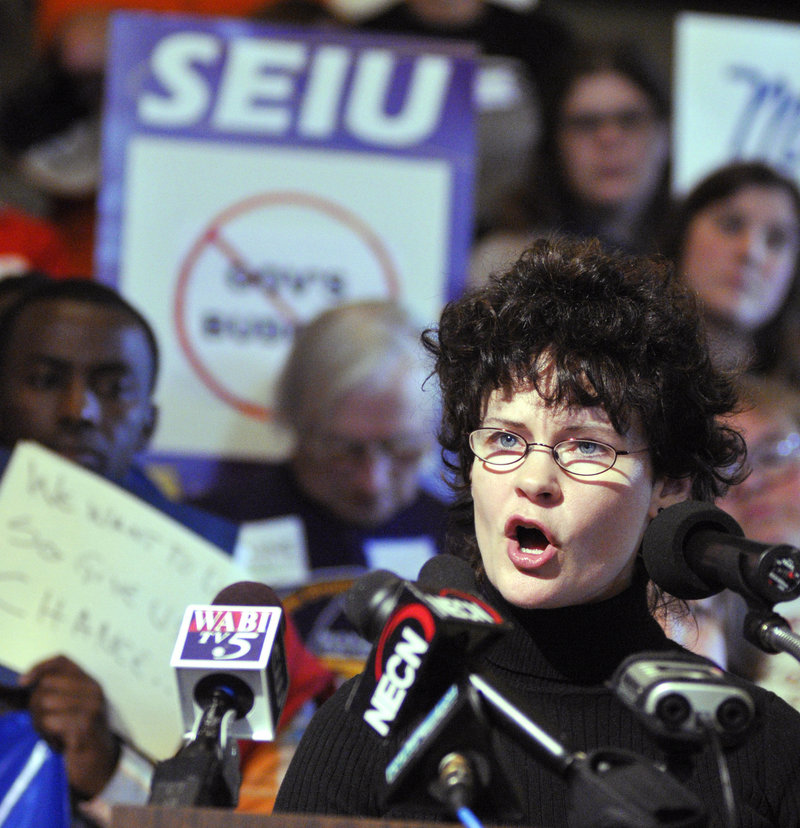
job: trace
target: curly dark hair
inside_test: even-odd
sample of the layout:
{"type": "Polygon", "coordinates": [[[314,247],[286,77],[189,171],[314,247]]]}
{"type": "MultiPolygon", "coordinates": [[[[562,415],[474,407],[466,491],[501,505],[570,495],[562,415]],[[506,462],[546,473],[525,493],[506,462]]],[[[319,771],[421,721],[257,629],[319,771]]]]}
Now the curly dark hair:
{"type": "Polygon", "coordinates": [[[486,284],[445,306],[438,327],[422,334],[425,347],[435,358],[434,372],[440,383],[443,409],[439,437],[446,463],[457,474],[453,483],[457,496],[453,518],[459,554],[474,558],[475,546],[470,478],[473,456],[468,444],[468,433],[480,426],[489,394],[496,389],[509,391],[522,385],[533,387],[551,405],[602,406],[619,433],[627,431],[633,415],[639,416],[647,439],[655,475],[692,479],[692,497],[710,501],[740,479],[745,450],[742,436],[721,420],[737,408],[736,378],[713,367],[694,294],[677,279],[667,259],[610,254],[595,240],[542,239],[534,243],[507,272],[492,275],[486,284]]]}

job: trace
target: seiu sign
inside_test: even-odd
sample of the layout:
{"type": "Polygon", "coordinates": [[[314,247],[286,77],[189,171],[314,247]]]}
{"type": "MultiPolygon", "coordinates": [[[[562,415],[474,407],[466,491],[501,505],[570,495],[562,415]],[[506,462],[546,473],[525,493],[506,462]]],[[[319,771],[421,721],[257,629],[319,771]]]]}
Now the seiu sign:
{"type": "Polygon", "coordinates": [[[361,35],[336,36],[326,30],[269,29],[276,34],[249,35],[244,27],[218,27],[168,32],[152,41],[144,65],[131,66],[129,88],[120,92],[130,94],[132,85],[137,86],[135,108],[140,127],[160,131],[190,131],[197,129],[224,137],[320,144],[331,142],[346,146],[399,151],[417,149],[429,143],[436,144],[437,133],[446,134],[448,109],[471,105],[474,52],[465,43],[455,54],[420,48],[419,41],[361,35]]]}

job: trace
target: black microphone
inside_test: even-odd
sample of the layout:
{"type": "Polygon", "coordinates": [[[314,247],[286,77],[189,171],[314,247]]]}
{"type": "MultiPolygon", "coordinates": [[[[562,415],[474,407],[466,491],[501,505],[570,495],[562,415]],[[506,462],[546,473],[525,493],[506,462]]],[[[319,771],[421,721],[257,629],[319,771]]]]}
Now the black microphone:
{"type": "Polygon", "coordinates": [[[437,592],[425,590],[386,571],[373,571],[359,578],[345,597],[345,613],[358,632],[374,644],[362,673],[347,702],[347,709],[356,712],[383,738],[406,717],[407,712],[425,709],[426,702],[433,702],[453,680],[454,670],[462,671],[466,661],[487,646],[510,627],[496,610],[479,598],[456,589],[442,588],[437,592]],[[419,697],[413,705],[408,702],[413,697],[419,697]]]}
{"type": "Polygon", "coordinates": [[[570,751],[531,719],[507,695],[480,675],[472,672],[449,687],[427,715],[419,721],[387,765],[381,799],[385,805],[401,801],[420,803],[439,802],[453,813],[463,803],[491,821],[518,821],[522,815],[519,804],[524,799],[513,781],[513,770],[504,770],[502,746],[496,739],[496,730],[504,732],[568,785],[568,825],[578,828],[656,828],[667,825],[677,828],[702,828],[707,825],[707,814],[701,801],[660,765],[625,749],[601,748],[588,753],[570,751]]]}
{"type": "MultiPolygon", "coordinates": [[[[504,755],[495,735],[500,730],[525,747],[545,767],[565,780],[569,787],[569,824],[583,828],[617,826],[674,826],[698,828],[707,824],[706,812],[699,800],[660,766],[628,751],[605,747],[588,754],[571,751],[531,720],[509,696],[472,669],[471,661],[484,647],[453,647],[445,624],[427,657],[446,666],[430,680],[430,673],[421,679],[429,693],[418,692],[418,681],[409,685],[405,711],[408,717],[416,712],[410,731],[385,769],[385,785],[380,797],[385,805],[400,801],[437,803],[445,806],[452,815],[462,803],[491,819],[516,820],[519,816],[520,793],[513,783],[513,770],[504,768],[504,755]],[[432,688],[439,693],[431,699],[432,688]]],[[[352,594],[351,618],[378,616],[384,625],[381,636],[403,610],[433,593],[440,597],[452,596],[476,606],[487,606],[479,596],[474,573],[467,561],[447,554],[435,556],[421,568],[416,585],[401,582],[390,574],[372,575],[352,594]]],[[[362,699],[351,707],[366,719],[366,708],[362,699]]],[[[504,621],[495,634],[505,633],[511,625],[504,621]]],[[[386,734],[398,724],[394,721],[387,723],[386,734]]],[[[367,685],[371,690],[377,685],[370,679],[367,685]]]]}
{"type": "Polygon", "coordinates": [[[406,582],[388,570],[378,569],[359,577],[346,592],[344,598],[344,611],[347,618],[359,634],[368,641],[375,641],[386,623],[398,605],[406,582]]]}
{"type": "Polygon", "coordinates": [[[433,556],[423,565],[418,574],[417,583],[423,589],[436,592],[455,592],[467,595],[479,596],[479,591],[473,568],[466,560],[451,554],[444,553],[433,556]]]}
{"type": "Polygon", "coordinates": [[[752,601],[771,606],[779,602],[790,600],[800,595],[800,550],[788,544],[773,545],[746,539],[740,526],[728,513],[709,503],[697,501],[685,501],[666,508],[651,521],[644,534],[642,544],[643,559],[650,577],[658,586],[677,598],[696,599],[708,597],[728,588],[752,601]]]}
{"type": "Polygon", "coordinates": [[[259,582],[238,582],[222,590],[211,605],[192,605],[186,609],[171,662],[176,671],[186,734],[184,743],[175,756],[157,764],[148,803],[175,806],[202,806],[233,807],[237,804],[240,779],[237,739],[273,740],[288,690],[288,675],[283,637],[285,623],[279,598],[271,588],[259,582]]]}
{"type": "Polygon", "coordinates": [[[237,716],[229,724],[228,736],[259,741],[271,741],[275,736],[278,721],[288,693],[288,676],[284,639],[285,620],[280,599],[272,588],[261,582],[241,581],[221,589],[211,605],[193,605],[187,608],[171,659],[177,678],[185,731],[187,735],[193,729],[215,693],[224,693],[237,716]]]}

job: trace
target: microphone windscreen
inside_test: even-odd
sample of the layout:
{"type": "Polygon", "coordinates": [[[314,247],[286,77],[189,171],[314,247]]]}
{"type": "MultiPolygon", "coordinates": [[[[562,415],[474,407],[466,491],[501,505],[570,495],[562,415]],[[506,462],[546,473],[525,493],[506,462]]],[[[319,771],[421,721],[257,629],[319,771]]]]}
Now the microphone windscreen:
{"type": "Polygon", "coordinates": [[[382,570],[373,570],[358,578],[348,590],[344,600],[344,613],[357,632],[368,641],[375,640],[394,609],[397,601],[397,597],[404,582],[394,573],[382,570]]]}
{"type": "Polygon", "coordinates": [[[454,555],[443,553],[432,557],[421,568],[418,576],[417,583],[422,589],[435,592],[445,589],[450,589],[469,594],[476,594],[478,590],[474,571],[467,561],[454,555]]]}
{"type": "Polygon", "coordinates": [[[667,507],[651,521],[644,534],[642,542],[642,553],[645,566],[651,579],[660,587],[675,597],[690,600],[708,597],[721,591],[722,587],[706,583],[690,566],[686,555],[687,547],[692,536],[699,532],[710,531],[741,537],[744,533],[734,518],[721,509],[707,502],[688,500],[667,507]]]}
{"type": "Polygon", "coordinates": [[[214,605],[282,607],[281,600],[273,589],[262,582],[248,581],[241,581],[224,587],[213,600],[214,605]]]}

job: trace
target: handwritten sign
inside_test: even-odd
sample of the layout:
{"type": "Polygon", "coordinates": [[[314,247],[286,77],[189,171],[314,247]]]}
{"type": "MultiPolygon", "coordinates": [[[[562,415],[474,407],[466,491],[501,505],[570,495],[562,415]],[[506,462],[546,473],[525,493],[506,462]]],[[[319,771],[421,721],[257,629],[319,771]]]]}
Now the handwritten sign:
{"type": "Polygon", "coordinates": [[[681,194],[715,168],[735,159],[761,159],[793,177],[800,178],[800,47],[800,25],[712,14],[683,13],[677,17],[675,37],[674,189],[681,194]]]}
{"type": "Polygon", "coordinates": [[[44,658],[60,653],[69,656],[102,684],[123,732],[144,751],[158,760],[174,753],[180,742],[182,727],[176,677],[169,663],[186,605],[211,601],[223,585],[248,578],[226,554],[149,505],[99,477],[33,443],[19,443],[0,482],[0,625],[3,631],[0,661],[21,672],[44,658]]]}

